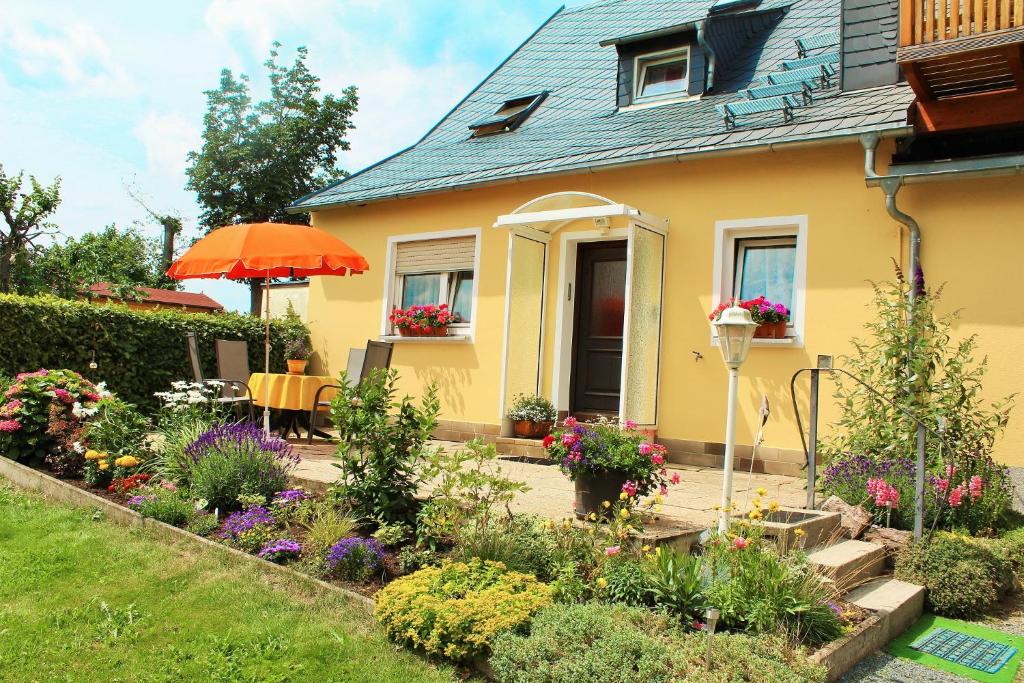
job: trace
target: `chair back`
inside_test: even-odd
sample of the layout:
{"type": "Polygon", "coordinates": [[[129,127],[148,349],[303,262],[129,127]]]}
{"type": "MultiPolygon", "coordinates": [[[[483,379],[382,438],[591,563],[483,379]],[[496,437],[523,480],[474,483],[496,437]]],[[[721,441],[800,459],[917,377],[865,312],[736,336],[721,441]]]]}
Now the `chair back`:
{"type": "Polygon", "coordinates": [[[360,382],[364,360],[366,356],[366,349],[360,348],[351,348],[349,351],[346,373],[347,378],[350,385],[360,382]]]}
{"type": "MultiPolygon", "coordinates": [[[[217,339],[215,343],[216,349],[218,372],[218,379],[237,381],[248,384],[251,374],[249,363],[248,347],[246,341],[217,339]]],[[[223,396],[230,397],[237,395],[232,386],[226,384],[223,389],[223,396]]]]}
{"type": "Polygon", "coordinates": [[[199,355],[197,336],[195,332],[186,332],[186,338],[187,350],[194,381],[198,383],[203,383],[204,379],[200,362],[199,355]]]}
{"type": "Polygon", "coordinates": [[[367,378],[374,369],[388,369],[392,358],[393,344],[388,342],[381,342],[369,340],[368,339],[363,363],[359,377],[360,382],[367,378]]]}

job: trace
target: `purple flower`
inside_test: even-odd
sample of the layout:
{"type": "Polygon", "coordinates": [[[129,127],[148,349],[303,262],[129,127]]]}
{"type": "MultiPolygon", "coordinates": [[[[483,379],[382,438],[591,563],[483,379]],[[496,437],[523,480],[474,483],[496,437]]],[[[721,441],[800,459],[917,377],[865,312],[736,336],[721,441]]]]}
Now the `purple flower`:
{"type": "Polygon", "coordinates": [[[271,526],[275,525],[275,519],[267,508],[260,506],[249,506],[245,510],[232,513],[223,523],[220,535],[225,539],[237,540],[239,536],[261,525],[271,526]]]}
{"type": "Polygon", "coordinates": [[[309,498],[309,495],[304,491],[300,489],[289,489],[276,494],[273,503],[281,505],[294,505],[309,498]]]}
{"type": "Polygon", "coordinates": [[[263,428],[254,423],[238,422],[214,427],[206,431],[184,450],[194,463],[201,458],[209,451],[222,450],[225,446],[232,445],[239,447],[252,446],[258,451],[273,453],[279,460],[296,464],[299,458],[293,454],[291,444],[279,437],[265,434],[263,428]]]}
{"type": "Polygon", "coordinates": [[[258,557],[274,562],[281,562],[287,559],[292,559],[298,556],[302,552],[301,544],[291,539],[278,539],[265,545],[258,554],[258,557]]]}
{"type": "Polygon", "coordinates": [[[380,542],[372,538],[349,537],[340,540],[329,549],[326,560],[327,568],[345,578],[352,580],[366,580],[381,567],[384,557],[384,550],[380,542]]]}
{"type": "Polygon", "coordinates": [[[153,500],[154,496],[142,495],[133,496],[127,500],[127,507],[137,507],[143,504],[148,501],[153,500]]]}

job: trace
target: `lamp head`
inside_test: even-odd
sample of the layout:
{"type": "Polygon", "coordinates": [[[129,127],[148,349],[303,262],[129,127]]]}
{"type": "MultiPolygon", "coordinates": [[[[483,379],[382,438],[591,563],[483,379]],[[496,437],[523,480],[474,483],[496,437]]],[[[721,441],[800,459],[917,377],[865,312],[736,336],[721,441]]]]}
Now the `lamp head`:
{"type": "Polygon", "coordinates": [[[725,309],[713,324],[724,361],[729,368],[738,368],[746,359],[757,324],[753,321],[749,311],[741,307],[734,301],[733,305],[725,309]]]}

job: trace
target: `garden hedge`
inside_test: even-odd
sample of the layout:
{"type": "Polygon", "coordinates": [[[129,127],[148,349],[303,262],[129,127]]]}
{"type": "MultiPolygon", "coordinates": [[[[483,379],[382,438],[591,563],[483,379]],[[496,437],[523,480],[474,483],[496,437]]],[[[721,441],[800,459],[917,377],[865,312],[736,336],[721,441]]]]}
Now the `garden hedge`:
{"type": "MultiPolygon", "coordinates": [[[[132,310],[122,305],[98,305],[46,296],[0,295],[0,375],[12,375],[41,368],[69,368],[96,382],[104,381],[119,397],[149,411],[157,406],[153,392],[168,390],[172,381],[192,379],[186,348],[185,332],[196,331],[204,377],[216,377],[215,339],[244,340],[248,342],[250,368],[255,372],[263,368],[264,323],[259,318],[233,313],[211,314],[186,313],[173,310],[132,310]],[[89,368],[94,353],[97,368],[89,368]]],[[[283,348],[288,322],[271,321],[271,372],[284,372],[283,348]]]]}

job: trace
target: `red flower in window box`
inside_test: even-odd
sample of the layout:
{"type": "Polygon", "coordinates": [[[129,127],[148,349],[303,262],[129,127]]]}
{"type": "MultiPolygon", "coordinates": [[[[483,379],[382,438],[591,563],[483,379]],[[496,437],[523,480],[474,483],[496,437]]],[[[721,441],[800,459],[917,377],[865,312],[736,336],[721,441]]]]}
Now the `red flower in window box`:
{"type": "Polygon", "coordinates": [[[390,322],[398,329],[400,336],[419,336],[442,337],[448,335],[448,327],[451,323],[456,322],[456,316],[449,311],[446,303],[439,305],[414,305],[406,309],[394,308],[389,317],[390,322]]]}

